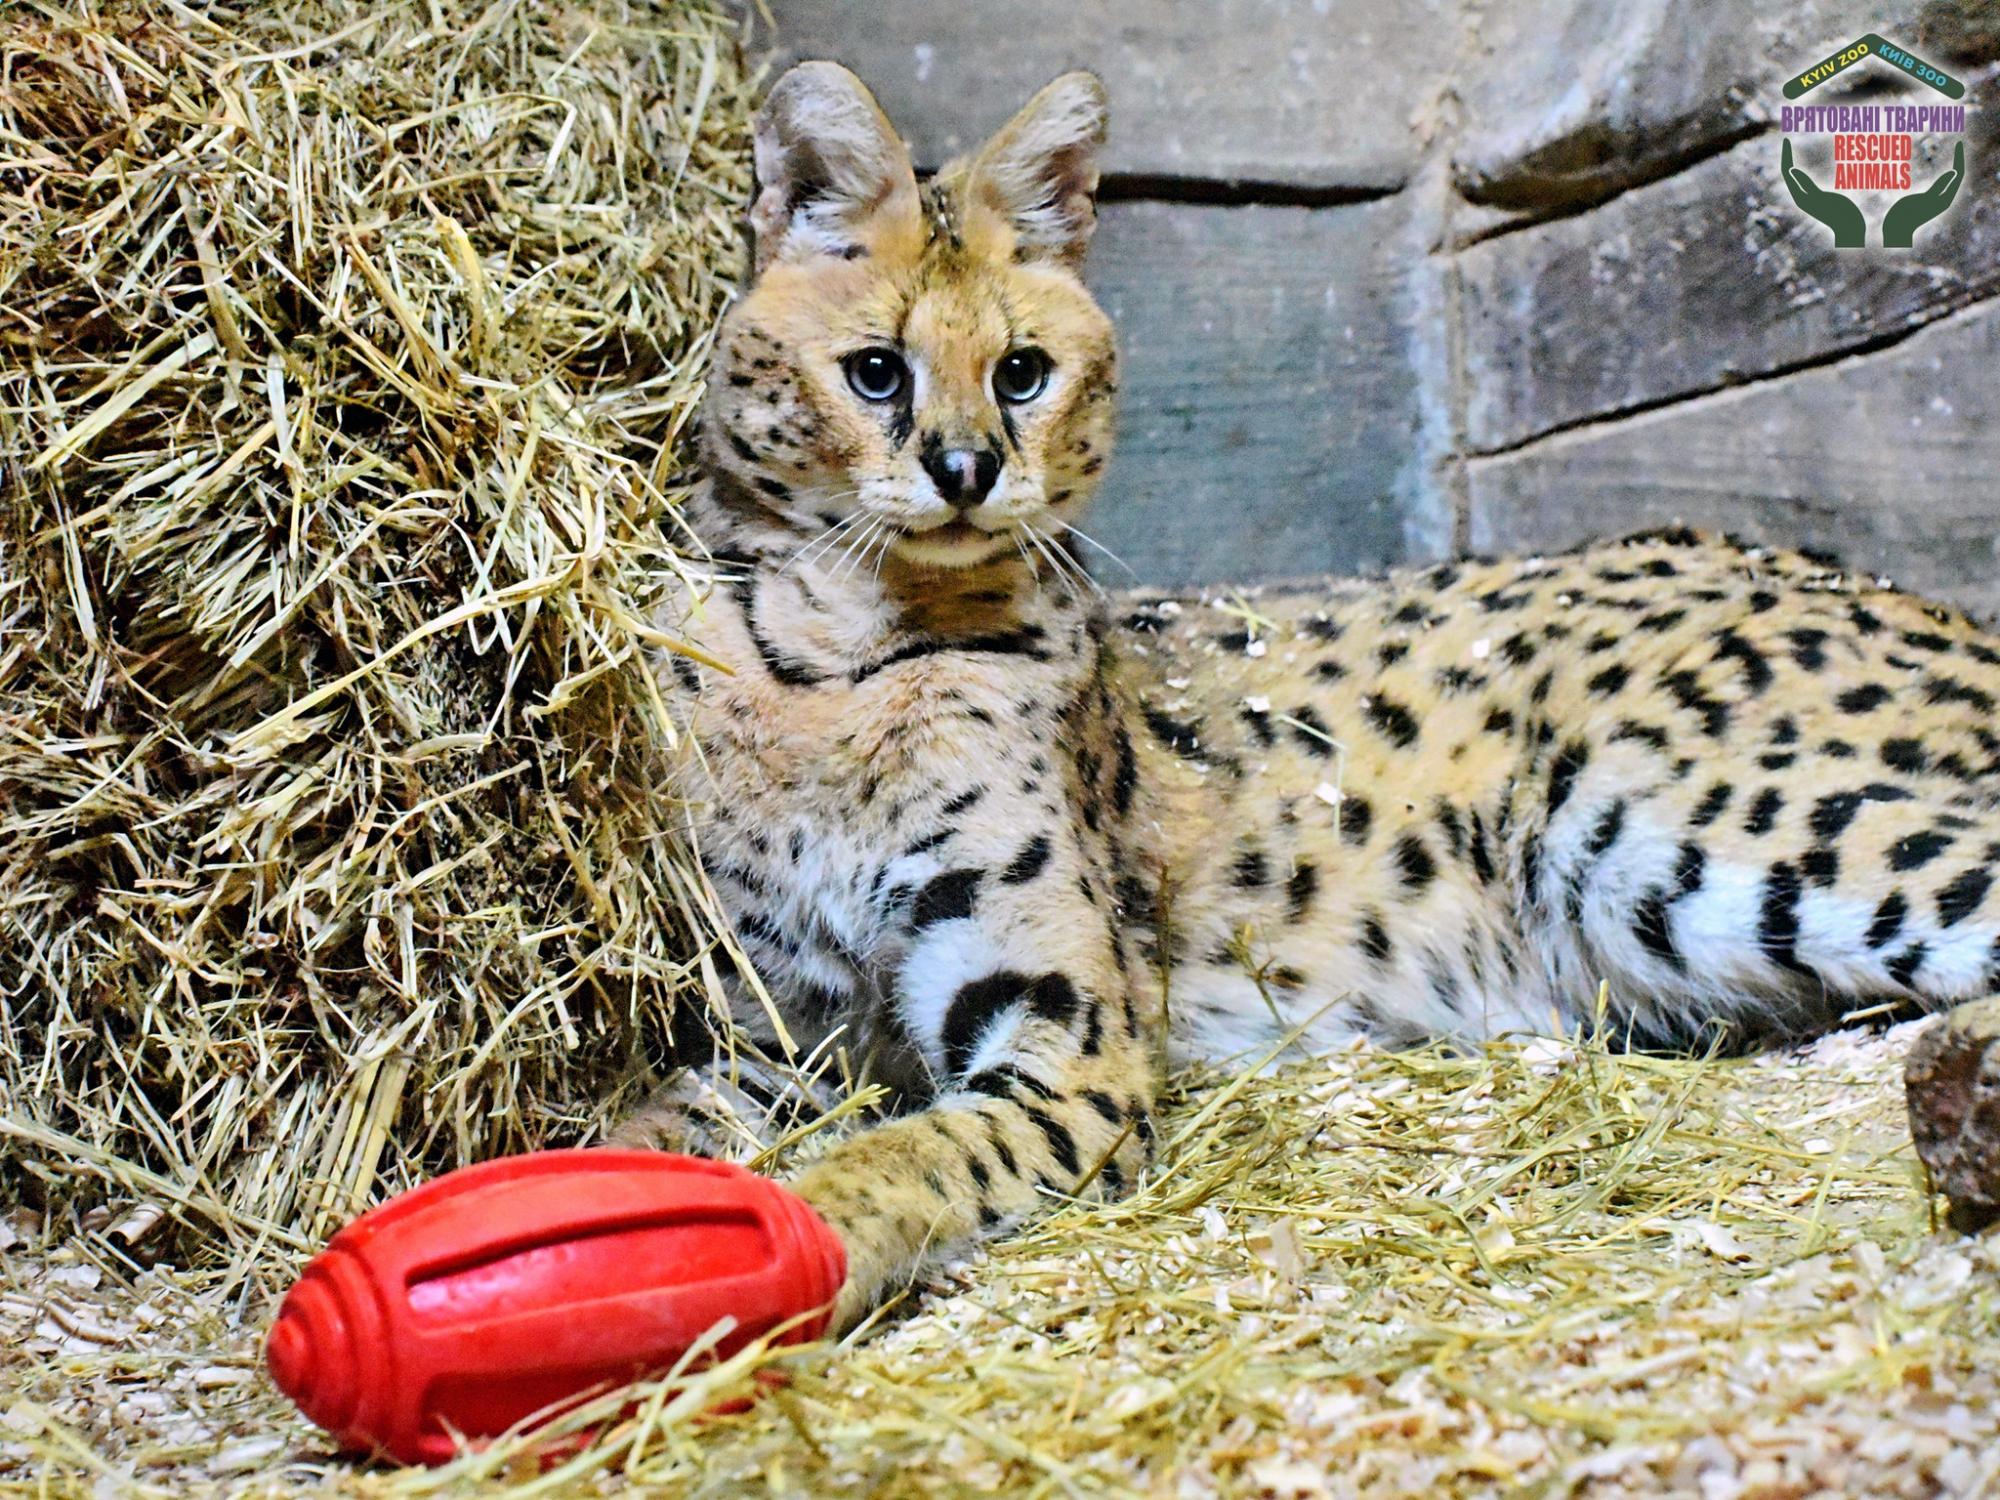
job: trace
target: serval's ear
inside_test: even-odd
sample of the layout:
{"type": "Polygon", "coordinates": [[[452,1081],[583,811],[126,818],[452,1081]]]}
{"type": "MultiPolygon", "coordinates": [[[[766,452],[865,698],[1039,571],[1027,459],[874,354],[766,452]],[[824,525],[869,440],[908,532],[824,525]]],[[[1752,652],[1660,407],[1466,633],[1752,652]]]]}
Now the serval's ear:
{"type": "Polygon", "coordinates": [[[914,228],[921,222],[916,181],[906,149],[868,89],[852,72],[832,62],[801,62],[776,82],[754,122],[753,143],[758,190],[751,212],[757,270],[777,260],[833,255],[851,257],[864,253],[886,226],[914,228]]]}
{"type": "Polygon", "coordinates": [[[1093,73],[1078,70],[1060,76],[1037,93],[1021,111],[981,149],[970,167],[969,184],[973,199],[1001,215],[1013,228],[1017,256],[1022,259],[1052,259],[1074,266],[1080,263],[1095,225],[1095,200],[1099,177],[1097,157],[1105,137],[1109,111],[1103,85],[1093,73]]]}

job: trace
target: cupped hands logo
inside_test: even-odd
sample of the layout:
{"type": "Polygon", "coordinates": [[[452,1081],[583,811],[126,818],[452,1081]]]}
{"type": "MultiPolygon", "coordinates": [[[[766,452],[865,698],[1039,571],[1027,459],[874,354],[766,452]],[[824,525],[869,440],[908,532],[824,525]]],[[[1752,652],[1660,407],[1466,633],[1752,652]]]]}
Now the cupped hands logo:
{"type": "MultiPolygon", "coordinates": [[[[1858,248],[1866,245],[1866,221],[1859,205],[1850,196],[1820,187],[1803,169],[1795,165],[1791,140],[1786,139],[1782,147],[1781,172],[1794,203],[1809,216],[1832,229],[1836,248],[1858,248]]],[[[1883,216],[1881,242],[1884,248],[1911,248],[1915,230],[1943,214],[1952,202],[1965,175],[1965,147],[1962,140],[1955,145],[1953,166],[1935,179],[1927,188],[1899,197],[1883,216]]]]}
{"type": "MultiPolygon", "coordinates": [[[[1965,104],[1868,102],[1824,105],[1785,105],[1781,111],[1781,175],[1791,199],[1804,214],[1831,229],[1837,249],[1861,248],[1868,243],[1868,217],[1851,193],[1898,192],[1881,217],[1880,244],[1885,248],[1910,248],[1919,229],[1948,212],[1966,177],[1966,149],[1962,138],[1954,143],[1951,165],[1920,188],[1913,186],[1912,169],[1919,137],[1964,134],[1965,104]],[[1793,136],[1832,136],[1834,184],[1829,189],[1796,162],[1793,136]]],[[[1795,100],[1867,59],[1881,63],[1952,101],[1964,98],[1964,83],[1872,32],[1814,65],[1784,84],[1785,99],[1795,100]]]]}

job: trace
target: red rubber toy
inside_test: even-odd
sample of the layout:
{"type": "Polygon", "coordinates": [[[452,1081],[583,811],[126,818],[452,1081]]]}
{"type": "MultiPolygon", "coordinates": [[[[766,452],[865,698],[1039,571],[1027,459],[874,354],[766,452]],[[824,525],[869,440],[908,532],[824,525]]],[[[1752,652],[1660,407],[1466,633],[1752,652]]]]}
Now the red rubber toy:
{"type": "Polygon", "coordinates": [[[820,1336],[847,1270],[843,1244],[805,1202],[778,1184],[732,1165],[652,1151],[590,1149],[535,1153],[459,1169],[384,1203],[345,1225],[287,1293],[267,1340],[267,1361],[275,1383],[345,1447],[430,1465],[447,1461],[464,1438],[490,1437],[569,1395],[667,1370],[723,1317],[736,1321],[713,1355],[720,1359],[793,1319],[778,1341],[803,1342],[820,1336]]]}

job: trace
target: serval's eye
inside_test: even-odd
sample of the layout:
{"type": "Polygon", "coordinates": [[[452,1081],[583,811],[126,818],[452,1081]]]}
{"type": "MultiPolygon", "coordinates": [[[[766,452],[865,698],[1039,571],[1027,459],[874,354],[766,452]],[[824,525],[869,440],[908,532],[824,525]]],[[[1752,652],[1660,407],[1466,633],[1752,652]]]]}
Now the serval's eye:
{"type": "Polygon", "coordinates": [[[892,350],[877,347],[864,349],[846,357],[843,363],[849,384],[856,394],[871,402],[883,402],[893,399],[905,389],[909,371],[902,358],[892,350]]]}
{"type": "Polygon", "coordinates": [[[1020,404],[1036,399],[1047,387],[1051,363],[1039,348],[1023,347],[1009,352],[995,365],[992,382],[996,397],[1005,404],[1020,404]]]}

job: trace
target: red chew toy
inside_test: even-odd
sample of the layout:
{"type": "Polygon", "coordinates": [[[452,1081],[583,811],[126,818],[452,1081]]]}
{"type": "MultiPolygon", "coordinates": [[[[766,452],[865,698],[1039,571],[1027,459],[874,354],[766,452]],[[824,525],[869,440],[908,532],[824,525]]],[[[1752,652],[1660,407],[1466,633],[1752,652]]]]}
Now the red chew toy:
{"type": "Polygon", "coordinates": [[[727,1316],[737,1326],[717,1347],[718,1359],[795,1317],[780,1342],[817,1338],[847,1271],[841,1240],[801,1199],[769,1180],[728,1164],[656,1152],[594,1149],[537,1153],[459,1169],[376,1207],[342,1229],[287,1294],[268,1338],[267,1359],[274,1381],[310,1417],[351,1448],[380,1451],[404,1462],[441,1463],[455,1454],[454,1434],[489,1437],[569,1395],[669,1369],[698,1338],[727,1316]]]}

